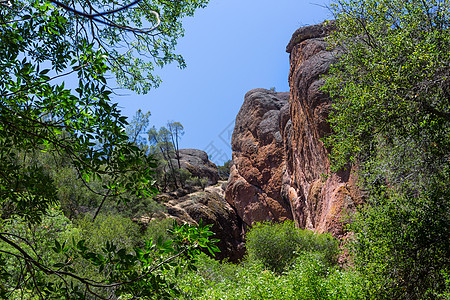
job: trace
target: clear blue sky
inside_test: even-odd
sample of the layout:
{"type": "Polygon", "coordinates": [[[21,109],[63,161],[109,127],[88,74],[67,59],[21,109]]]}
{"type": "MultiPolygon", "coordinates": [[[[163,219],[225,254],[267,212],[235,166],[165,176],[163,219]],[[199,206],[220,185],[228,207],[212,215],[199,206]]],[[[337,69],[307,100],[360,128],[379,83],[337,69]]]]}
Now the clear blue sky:
{"type": "Polygon", "coordinates": [[[205,150],[209,153],[215,163],[221,164],[231,157],[230,135],[233,129],[233,122],[243,102],[245,93],[254,88],[268,88],[275,87],[278,92],[288,91],[289,55],[285,52],[285,48],[295,30],[302,26],[319,23],[326,19],[332,18],[326,6],[330,4],[330,0],[211,0],[207,8],[197,11],[193,18],[186,18],[184,22],[185,37],[179,41],[177,53],[182,54],[187,63],[187,68],[182,70],[173,65],[157,71],[163,81],[160,87],[144,95],[129,94],[112,99],[118,102],[124,115],[132,117],[138,109],[151,112],[150,123],[158,128],[165,125],[169,120],[178,121],[184,126],[185,133],[180,142],[180,148],[193,148],[205,150]]]}

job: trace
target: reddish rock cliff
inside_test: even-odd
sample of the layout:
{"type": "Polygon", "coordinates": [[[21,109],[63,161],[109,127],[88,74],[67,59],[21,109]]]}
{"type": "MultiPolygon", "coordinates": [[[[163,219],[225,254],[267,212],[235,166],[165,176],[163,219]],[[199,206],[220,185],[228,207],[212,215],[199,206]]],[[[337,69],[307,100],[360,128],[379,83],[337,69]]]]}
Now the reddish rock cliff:
{"type": "Polygon", "coordinates": [[[288,93],[277,93],[263,89],[256,89],[246,93],[244,103],[237,116],[232,139],[233,160],[226,192],[226,199],[236,210],[246,225],[267,220],[281,221],[292,218],[290,203],[281,198],[282,179],[285,168],[285,156],[284,156],[282,131],[288,111],[288,93]]]}
{"type": "Polygon", "coordinates": [[[233,156],[233,163],[226,193],[226,199],[236,210],[245,223],[250,224],[256,221],[293,219],[300,227],[329,232],[338,237],[343,235],[343,217],[352,211],[360,196],[355,184],[355,179],[348,170],[338,174],[330,173],[329,153],[320,139],[331,132],[327,120],[331,104],[330,98],[319,89],[324,83],[322,75],[326,74],[336,55],[327,49],[324,38],[333,27],[320,24],[301,28],[295,32],[286,50],[290,53],[289,96],[262,89],[258,89],[248,92],[237,118],[232,140],[233,156]]]}

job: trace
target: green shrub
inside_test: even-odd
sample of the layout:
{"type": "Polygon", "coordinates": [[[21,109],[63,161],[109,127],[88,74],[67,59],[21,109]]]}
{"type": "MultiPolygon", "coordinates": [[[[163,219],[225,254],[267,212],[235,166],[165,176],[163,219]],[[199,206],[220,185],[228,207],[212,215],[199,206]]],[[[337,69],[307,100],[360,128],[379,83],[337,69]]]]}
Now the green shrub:
{"type": "Polygon", "coordinates": [[[75,221],[76,226],[80,231],[81,237],[86,240],[86,244],[93,249],[99,250],[103,247],[107,241],[114,243],[119,248],[124,248],[130,250],[141,242],[142,239],[139,226],[130,219],[119,215],[105,214],[100,213],[93,223],[91,214],[87,214],[82,218],[75,221]]]}
{"type": "Polygon", "coordinates": [[[220,180],[228,180],[230,174],[231,160],[229,160],[222,165],[223,166],[218,166],[218,173],[220,180]]]}
{"type": "MultiPolygon", "coordinates": [[[[42,222],[38,224],[28,224],[23,218],[17,217],[7,220],[1,220],[0,226],[3,234],[8,235],[20,236],[22,238],[15,241],[20,247],[26,251],[37,253],[39,257],[47,262],[52,263],[56,260],[56,255],[52,249],[55,239],[66,240],[67,236],[71,235],[77,231],[73,226],[71,221],[65,217],[60,208],[50,208],[48,214],[42,216],[42,222]]],[[[5,251],[11,252],[18,255],[20,254],[17,249],[2,241],[0,241],[0,252],[5,251]]],[[[16,257],[12,256],[8,258],[8,268],[17,269],[17,264],[16,257]]]]}
{"type": "Polygon", "coordinates": [[[279,273],[283,271],[291,264],[293,259],[303,252],[320,252],[325,264],[332,265],[336,263],[339,249],[337,240],[333,238],[328,234],[318,234],[308,230],[301,230],[295,227],[293,221],[285,221],[287,222],[277,224],[267,223],[256,223],[252,229],[246,235],[247,240],[246,244],[248,255],[250,261],[260,260],[264,266],[269,269],[279,273]]]}
{"type": "Polygon", "coordinates": [[[350,271],[340,270],[335,267],[330,268],[326,266],[321,253],[305,252],[293,260],[291,269],[281,274],[268,270],[258,261],[248,262],[238,265],[216,261],[204,255],[199,260],[196,265],[197,271],[187,274],[178,280],[178,284],[183,292],[184,299],[221,300],[264,300],[268,299],[285,300],[299,299],[312,300],[351,300],[366,299],[361,279],[357,273],[350,271]]]}
{"type": "Polygon", "coordinates": [[[298,248],[298,252],[312,252],[320,254],[320,258],[326,266],[331,266],[336,265],[339,253],[339,240],[333,237],[328,233],[322,233],[320,234],[310,230],[303,230],[297,229],[299,241],[298,248]]]}
{"type": "Polygon", "coordinates": [[[169,218],[165,218],[167,219],[157,220],[159,219],[152,220],[148,223],[144,233],[143,239],[146,240],[150,240],[150,239],[154,242],[158,241],[159,238],[163,242],[165,242],[172,239],[172,237],[168,232],[168,230],[172,228],[174,220],[169,218]]]}
{"type": "Polygon", "coordinates": [[[448,281],[450,270],[450,220],[449,209],[450,189],[437,186],[435,191],[425,192],[419,197],[408,197],[391,192],[386,196],[373,195],[370,199],[370,203],[355,216],[352,228],[355,233],[355,239],[351,245],[354,256],[355,267],[365,278],[369,282],[368,286],[372,298],[381,299],[450,299],[449,297],[441,296],[450,293],[448,281]]]}
{"type": "Polygon", "coordinates": [[[235,264],[224,261],[219,261],[212,258],[206,254],[203,253],[198,256],[198,260],[195,265],[196,269],[195,271],[184,274],[178,278],[177,283],[181,288],[186,299],[209,299],[207,295],[209,291],[214,290],[214,293],[225,295],[227,293],[221,289],[226,286],[231,289],[240,284],[238,275],[242,268],[240,265],[235,264]]]}
{"type": "MultiPolygon", "coordinates": [[[[13,238],[15,245],[28,253],[37,260],[50,266],[60,261],[61,257],[52,249],[55,245],[55,239],[63,242],[67,241],[69,237],[77,233],[77,229],[73,227],[72,222],[65,216],[60,208],[56,207],[52,207],[42,217],[42,222],[35,224],[30,224],[23,218],[17,216],[9,219],[0,219],[1,235],[13,238]]],[[[0,243],[0,299],[42,299],[42,297],[38,297],[29,284],[25,283],[21,285],[16,284],[24,275],[24,271],[25,267],[20,260],[22,253],[14,246],[1,240],[0,243]]],[[[32,275],[34,280],[39,281],[43,284],[48,284],[57,280],[53,277],[36,273],[32,275]]]]}
{"type": "Polygon", "coordinates": [[[139,218],[145,216],[151,215],[155,213],[167,211],[164,205],[156,201],[150,197],[137,197],[130,193],[128,198],[128,202],[124,203],[124,202],[119,203],[111,202],[107,203],[102,211],[106,211],[110,214],[119,214],[124,217],[131,218],[139,218]]]}
{"type": "Polygon", "coordinates": [[[186,183],[188,186],[195,187],[200,187],[204,190],[208,185],[208,179],[204,177],[191,177],[187,179],[186,183]]]}

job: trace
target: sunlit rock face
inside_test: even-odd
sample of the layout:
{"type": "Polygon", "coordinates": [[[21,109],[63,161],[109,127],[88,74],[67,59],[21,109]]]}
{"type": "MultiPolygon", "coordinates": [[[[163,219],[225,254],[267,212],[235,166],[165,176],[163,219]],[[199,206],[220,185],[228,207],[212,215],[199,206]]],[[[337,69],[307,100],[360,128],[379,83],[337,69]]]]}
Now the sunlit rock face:
{"type": "Polygon", "coordinates": [[[344,235],[343,225],[345,221],[345,216],[350,215],[361,198],[360,192],[356,187],[356,179],[349,170],[338,173],[330,173],[329,149],[325,147],[321,139],[330,133],[330,127],[327,120],[331,105],[331,101],[327,94],[321,91],[324,81],[323,75],[327,73],[332,63],[336,61],[336,53],[328,49],[325,38],[332,29],[332,25],[320,24],[301,28],[295,32],[287,47],[287,52],[290,53],[289,93],[277,93],[262,89],[256,89],[248,92],[237,118],[232,140],[233,156],[233,164],[226,192],[226,199],[234,208],[245,224],[249,225],[253,222],[268,220],[281,221],[293,218],[300,228],[307,228],[323,232],[328,231],[338,238],[344,235]]]}
{"type": "Polygon", "coordinates": [[[226,191],[226,200],[234,207],[244,223],[250,225],[254,222],[269,220],[281,221],[292,218],[291,206],[281,195],[282,179],[285,168],[284,146],[282,129],[288,112],[288,104],[289,93],[278,93],[263,89],[254,89],[247,93],[243,104],[237,116],[232,141],[233,161],[226,191]]]}

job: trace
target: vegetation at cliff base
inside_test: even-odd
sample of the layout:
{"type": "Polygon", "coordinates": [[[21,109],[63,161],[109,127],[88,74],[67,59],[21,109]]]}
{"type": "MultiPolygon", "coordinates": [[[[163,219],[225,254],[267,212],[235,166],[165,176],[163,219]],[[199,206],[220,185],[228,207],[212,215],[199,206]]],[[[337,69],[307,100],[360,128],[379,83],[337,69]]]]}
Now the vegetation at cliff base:
{"type": "Polygon", "coordinates": [[[254,224],[252,228],[246,235],[246,245],[249,261],[260,261],[264,267],[277,273],[281,273],[292,264],[293,260],[302,253],[306,252],[321,253],[317,257],[321,256],[322,264],[326,266],[336,265],[339,252],[339,242],[329,234],[318,234],[308,230],[299,230],[292,221],[286,221],[280,224],[260,223],[254,224]]]}
{"type": "Polygon", "coordinates": [[[339,252],[339,242],[328,234],[320,234],[307,230],[302,230],[295,227],[292,221],[281,223],[257,223],[247,234],[247,241],[246,246],[248,254],[239,265],[224,262],[220,263],[206,256],[201,257],[196,265],[198,270],[182,275],[178,283],[186,299],[239,299],[252,300],[279,299],[277,300],[306,299],[322,300],[331,299],[366,299],[365,286],[361,278],[356,272],[344,269],[337,264],[337,256],[339,252]]]}

